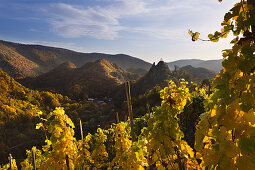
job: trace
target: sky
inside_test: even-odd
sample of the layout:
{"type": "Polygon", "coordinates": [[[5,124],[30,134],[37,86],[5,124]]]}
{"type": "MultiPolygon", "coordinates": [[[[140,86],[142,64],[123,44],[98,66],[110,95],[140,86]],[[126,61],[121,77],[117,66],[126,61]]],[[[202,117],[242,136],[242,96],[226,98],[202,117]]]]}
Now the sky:
{"type": "Polygon", "coordinates": [[[199,59],[206,60],[221,59],[221,50],[232,47],[229,44],[231,37],[221,40],[217,43],[202,41],[191,42],[191,38],[188,34],[189,29],[200,32],[200,38],[207,39],[208,34],[220,30],[220,25],[226,12],[231,9],[237,0],[224,0],[220,3],[216,0],[0,0],[0,39],[10,41],[29,44],[37,44],[65,48],[81,52],[96,52],[112,54],[127,54],[144,60],[150,62],[156,62],[162,59],[167,62],[183,59],[199,59]]]}

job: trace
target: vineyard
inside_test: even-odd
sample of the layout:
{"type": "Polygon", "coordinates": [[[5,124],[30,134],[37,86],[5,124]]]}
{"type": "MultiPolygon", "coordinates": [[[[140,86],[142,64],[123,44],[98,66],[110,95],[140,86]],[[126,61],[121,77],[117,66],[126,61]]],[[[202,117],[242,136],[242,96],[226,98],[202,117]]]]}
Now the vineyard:
{"type": "MultiPolygon", "coordinates": [[[[177,169],[181,170],[188,169],[239,169],[244,170],[255,169],[255,43],[255,0],[250,0],[246,1],[242,0],[228,12],[225,15],[221,31],[217,31],[213,34],[208,35],[209,41],[216,42],[221,38],[226,38],[229,33],[233,33],[234,39],[230,42],[233,44],[232,49],[223,50],[223,70],[214,78],[212,85],[212,89],[206,86],[202,87],[191,84],[182,79],[177,83],[170,81],[168,86],[160,91],[160,96],[162,100],[161,105],[153,108],[151,112],[139,118],[133,119],[132,114],[129,121],[114,124],[108,129],[104,129],[98,128],[96,134],[89,134],[83,137],[84,131],[82,124],[78,127],[74,127],[74,125],[70,118],[66,115],[63,108],[57,107],[53,112],[47,113],[38,112],[37,116],[41,121],[37,124],[35,128],[44,132],[45,136],[45,145],[40,149],[34,147],[27,151],[27,157],[21,164],[21,169],[126,169],[177,169]],[[205,112],[200,115],[196,126],[194,147],[187,143],[184,139],[183,126],[185,119],[182,114],[186,108],[199,98],[203,99],[205,112]],[[74,138],[74,128],[80,129],[81,135],[80,139],[74,138]]],[[[0,169],[17,169],[15,159],[10,155],[8,164],[0,166],[0,169]]],[[[193,41],[201,40],[198,32],[189,31],[193,41]]],[[[187,120],[193,114],[192,111],[186,116],[187,120]]],[[[132,112],[131,108],[128,109],[132,112]]]]}

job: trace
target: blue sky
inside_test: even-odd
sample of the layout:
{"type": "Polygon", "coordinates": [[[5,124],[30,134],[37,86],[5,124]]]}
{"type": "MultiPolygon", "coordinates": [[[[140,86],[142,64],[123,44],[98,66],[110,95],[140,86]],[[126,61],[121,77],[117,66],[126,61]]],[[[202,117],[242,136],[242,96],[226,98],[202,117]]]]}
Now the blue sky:
{"type": "Polygon", "coordinates": [[[220,29],[220,24],[223,19],[224,15],[233,5],[238,0],[223,0],[222,4],[216,0],[0,0],[0,39],[23,43],[48,45],[49,46],[61,47],[83,52],[98,52],[114,54],[119,53],[128,54],[140,58],[149,62],[158,62],[162,57],[164,61],[172,61],[180,59],[217,59],[221,58],[221,50],[230,47],[229,42],[231,37],[220,41],[219,43],[205,42],[192,42],[188,32],[189,29],[200,32],[202,38],[206,39],[208,34],[220,29]]]}

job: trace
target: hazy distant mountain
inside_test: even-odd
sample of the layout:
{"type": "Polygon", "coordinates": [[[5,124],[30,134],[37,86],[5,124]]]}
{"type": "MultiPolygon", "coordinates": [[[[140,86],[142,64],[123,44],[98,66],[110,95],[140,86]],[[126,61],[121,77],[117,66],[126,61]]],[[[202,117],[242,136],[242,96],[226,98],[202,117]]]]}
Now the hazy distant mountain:
{"type": "Polygon", "coordinates": [[[109,95],[112,89],[116,87],[126,81],[135,80],[140,77],[137,74],[131,73],[124,70],[119,66],[108,61],[103,59],[101,59],[94,62],[89,62],[78,69],[73,63],[69,62],[65,62],[49,72],[41,75],[37,77],[31,78],[20,79],[19,82],[28,87],[35,89],[52,90],[56,92],[61,93],[70,97],[75,98],[84,98],[85,96],[94,97],[100,97],[109,95]]]}
{"type": "Polygon", "coordinates": [[[195,59],[189,59],[185,60],[177,60],[172,62],[168,62],[168,65],[171,71],[172,69],[172,72],[175,68],[175,65],[179,67],[179,68],[182,67],[189,65],[190,65],[192,66],[197,64],[203,62],[203,60],[195,59]]]}
{"type": "Polygon", "coordinates": [[[204,61],[200,63],[194,65],[193,67],[200,67],[205,68],[209,70],[213,71],[217,74],[218,73],[222,70],[222,59],[218,59],[220,60],[210,60],[204,61]]]}
{"type": "Polygon", "coordinates": [[[212,79],[217,75],[214,72],[209,70],[205,68],[200,67],[196,68],[191,66],[192,65],[188,65],[181,68],[182,69],[183,69],[194,76],[197,77],[198,80],[208,79],[212,79]]]}
{"type": "Polygon", "coordinates": [[[191,65],[191,66],[196,68],[200,67],[205,68],[212,71],[216,73],[220,72],[220,71],[222,68],[222,59],[216,60],[206,60],[192,59],[189,59],[185,60],[179,60],[171,62],[168,63],[168,65],[170,69],[170,70],[174,70],[175,69],[175,65],[179,67],[179,68],[182,67],[189,65],[191,65]]]}
{"type": "Polygon", "coordinates": [[[88,62],[93,61],[100,59],[105,59],[113,63],[117,64],[122,68],[126,70],[130,68],[134,69],[138,69],[149,70],[151,64],[142,60],[128,55],[122,54],[110,55],[112,54],[90,53],[82,53],[60,48],[49,47],[45,46],[37,45],[28,45],[10,42],[0,40],[0,67],[9,74],[15,78],[19,78],[31,76],[37,76],[47,72],[51,70],[62,63],[69,61],[73,63],[78,67],[82,66],[88,62]]]}

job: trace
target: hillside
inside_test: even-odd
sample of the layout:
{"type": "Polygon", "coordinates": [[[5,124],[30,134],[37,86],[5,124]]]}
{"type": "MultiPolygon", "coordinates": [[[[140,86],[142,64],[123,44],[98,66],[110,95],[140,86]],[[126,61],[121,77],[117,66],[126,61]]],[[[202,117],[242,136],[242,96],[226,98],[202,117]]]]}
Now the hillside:
{"type": "Polygon", "coordinates": [[[47,91],[60,92],[64,90],[69,82],[70,82],[72,78],[76,67],[73,63],[69,62],[67,62],[60,64],[60,65],[48,72],[43,74],[36,77],[31,77],[20,79],[18,79],[16,80],[25,86],[32,89],[44,90],[47,91]]]}
{"type": "Polygon", "coordinates": [[[217,60],[206,60],[192,59],[189,59],[185,60],[179,60],[171,62],[168,63],[169,68],[173,71],[175,69],[175,65],[179,67],[179,68],[189,65],[193,66],[191,67],[199,68],[199,67],[207,69],[216,73],[217,74],[222,68],[222,61],[221,59],[217,60]]]}
{"type": "MultiPolygon", "coordinates": [[[[83,133],[94,133],[98,126],[105,127],[109,126],[113,122],[115,121],[115,111],[111,103],[106,103],[99,105],[96,103],[84,101],[77,102],[61,95],[43,91],[42,92],[29,89],[23,86],[17,82],[6,73],[0,69],[0,163],[3,164],[8,162],[8,155],[11,153],[13,157],[15,157],[18,162],[22,161],[26,156],[26,150],[31,148],[33,145],[39,148],[44,144],[45,136],[44,131],[35,129],[35,125],[40,122],[40,119],[36,116],[39,111],[43,111],[42,117],[45,118],[47,113],[60,106],[63,107],[68,115],[74,123],[76,127],[79,127],[79,120],[82,119],[83,127],[87,130],[83,133]]],[[[71,63],[66,63],[59,68],[59,69],[74,67],[71,63]]],[[[79,128],[75,128],[75,136],[80,139],[80,133],[79,128]]]]}
{"type": "Polygon", "coordinates": [[[65,62],[49,72],[33,78],[28,78],[17,80],[27,87],[35,89],[48,90],[60,93],[64,95],[67,95],[72,98],[79,99],[83,99],[88,97],[102,97],[109,96],[112,89],[116,87],[124,82],[128,80],[135,80],[140,77],[136,74],[131,73],[124,70],[116,64],[111,63],[103,59],[101,59],[94,62],[89,62],[77,69],[73,63],[69,62],[65,62]]]}
{"type": "Polygon", "coordinates": [[[53,94],[48,92],[40,92],[31,90],[24,87],[18,83],[6,73],[0,69],[0,162],[3,163],[8,161],[8,156],[11,152],[13,156],[19,159],[25,156],[25,150],[34,146],[42,146],[44,139],[44,135],[42,132],[35,129],[35,123],[39,121],[34,117],[37,113],[39,111],[47,112],[61,105],[61,103],[65,103],[66,99],[62,96],[57,94],[53,94]]]}
{"type": "Polygon", "coordinates": [[[138,74],[142,76],[144,76],[148,71],[148,70],[141,68],[136,68],[138,69],[134,68],[130,68],[128,69],[127,70],[127,71],[133,73],[138,74]]]}
{"type": "Polygon", "coordinates": [[[3,71],[7,72],[13,77],[17,78],[21,78],[25,76],[33,76],[37,75],[39,66],[38,64],[32,61],[21,55],[17,52],[11,47],[6,46],[0,43],[0,69],[1,67],[3,71]]]}
{"type": "Polygon", "coordinates": [[[13,77],[18,78],[32,76],[37,76],[47,72],[51,70],[57,66],[67,61],[74,63],[78,68],[89,62],[98,60],[99,59],[105,59],[113,63],[117,64],[122,68],[126,70],[131,68],[132,69],[143,69],[147,70],[150,68],[151,64],[142,60],[128,55],[122,54],[115,54],[117,55],[98,53],[82,53],[60,48],[50,47],[38,45],[29,45],[10,42],[0,40],[0,67],[13,77]]]}

